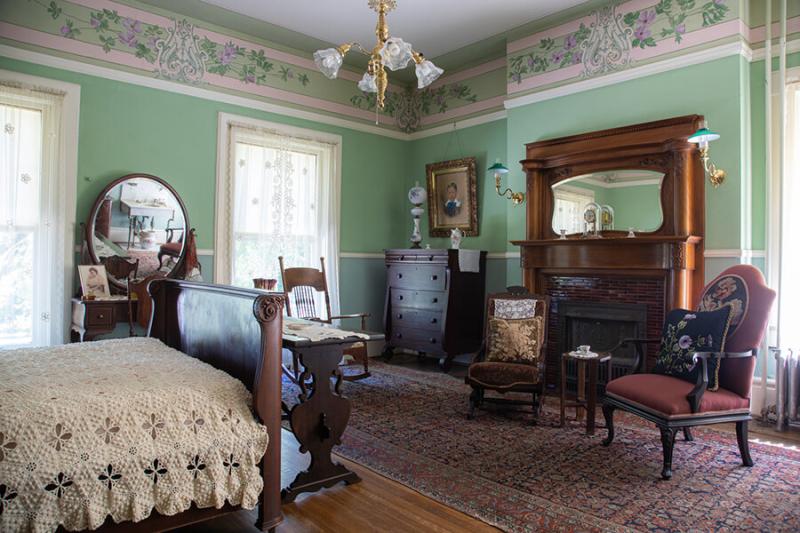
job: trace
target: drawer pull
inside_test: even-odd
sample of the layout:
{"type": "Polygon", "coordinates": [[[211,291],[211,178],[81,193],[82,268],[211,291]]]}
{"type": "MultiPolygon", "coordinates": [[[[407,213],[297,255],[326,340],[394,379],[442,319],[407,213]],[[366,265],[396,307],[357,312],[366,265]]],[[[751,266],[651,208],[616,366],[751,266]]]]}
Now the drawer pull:
{"type": "Polygon", "coordinates": [[[430,338],[430,342],[432,343],[436,343],[436,339],[434,338],[430,338]]]}
{"type": "Polygon", "coordinates": [[[99,319],[103,319],[104,317],[105,316],[101,313],[102,314],[98,314],[97,316],[99,319]]]}
{"type": "Polygon", "coordinates": [[[431,280],[436,281],[438,279],[438,275],[432,275],[431,278],[431,280]]]}
{"type": "Polygon", "coordinates": [[[438,303],[438,299],[439,298],[436,297],[432,298],[432,303],[438,303]]]}
{"type": "Polygon", "coordinates": [[[397,276],[398,279],[402,279],[403,275],[402,273],[398,273],[397,276]]]}
{"type": "Polygon", "coordinates": [[[398,313],[396,316],[398,319],[402,319],[403,317],[402,313],[398,313]]]}
{"type": "Polygon", "coordinates": [[[436,318],[432,318],[430,322],[433,324],[436,324],[438,321],[438,319],[436,318]]]}
{"type": "Polygon", "coordinates": [[[434,256],[430,255],[432,256],[429,256],[428,260],[431,261],[432,261],[434,260],[434,256]]]}
{"type": "Polygon", "coordinates": [[[402,338],[402,334],[400,333],[398,333],[394,336],[399,339],[402,338]]]}
{"type": "Polygon", "coordinates": [[[399,295],[398,298],[400,300],[404,300],[404,296],[403,295],[399,295]]]}

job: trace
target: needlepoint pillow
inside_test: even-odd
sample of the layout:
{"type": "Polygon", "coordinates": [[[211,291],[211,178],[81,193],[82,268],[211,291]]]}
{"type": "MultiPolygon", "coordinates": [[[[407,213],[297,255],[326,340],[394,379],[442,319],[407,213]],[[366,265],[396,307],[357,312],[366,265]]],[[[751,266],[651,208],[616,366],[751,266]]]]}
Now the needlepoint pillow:
{"type": "MultiPolygon", "coordinates": [[[[725,305],[717,309],[709,311],[691,311],[683,309],[674,309],[667,314],[662,334],[660,350],[658,354],[654,372],[669,375],[695,383],[702,368],[702,363],[694,363],[693,356],[695,352],[723,352],[734,311],[730,305],[725,305]]],[[[719,389],[719,358],[710,358],[708,362],[708,390],[713,391],[719,389]]]]}
{"type": "Polygon", "coordinates": [[[749,300],[748,287],[743,278],[737,275],[730,274],[721,277],[708,286],[702,296],[698,307],[698,311],[711,311],[720,308],[725,305],[732,306],[731,328],[730,334],[732,334],[747,314],[749,300]]]}
{"type": "Polygon", "coordinates": [[[513,319],[491,318],[489,323],[487,361],[514,362],[519,363],[534,364],[538,362],[541,350],[541,345],[543,337],[543,319],[540,315],[532,318],[520,319],[513,319]]]}

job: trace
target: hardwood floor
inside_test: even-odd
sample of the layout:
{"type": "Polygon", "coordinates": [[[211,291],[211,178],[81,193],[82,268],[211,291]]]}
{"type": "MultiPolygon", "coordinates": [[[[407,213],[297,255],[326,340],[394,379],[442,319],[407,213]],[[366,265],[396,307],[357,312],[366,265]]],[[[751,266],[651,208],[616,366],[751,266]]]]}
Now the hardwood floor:
{"type": "MultiPolygon", "coordinates": [[[[284,521],[277,529],[278,533],[348,533],[385,532],[410,533],[433,532],[497,532],[497,529],[426,497],[400,484],[344,459],[339,459],[362,478],[361,482],[350,486],[340,485],[311,494],[302,494],[294,503],[283,506],[284,521]]],[[[183,533],[254,533],[260,531],[253,526],[255,519],[255,511],[241,511],[215,520],[177,530],[183,533]]],[[[297,451],[297,444],[292,434],[284,430],[282,445],[283,462],[282,485],[287,485],[298,471],[307,466],[307,459],[297,451]]]]}
{"type": "MultiPolygon", "coordinates": [[[[343,533],[386,532],[399,533],[444,532],[497,532],[497,529],[437,502],[357,464],[340,458],[340,461],[356,472],[362,478],[362,482],[349,486],[341,485],[315,493],[301,495],[296,502],[283,507],[285,520],[277,529],[278,533],[343,533]]],[[[242,511],[205,523],[180,529],[181,533],[254,533],[260,531],[254,527],[255,513],[242,511]]],[[[283,462],[282,485],[287,485],[298,471],[307,467],[307,457],[299,454],[296,441],[290,432],[284,431],[282,446],[283,462]]],[[[800,446],[800,432],[778,432],[770,427],[753,422],[750,431],[751,440],[796,447],[800,446]]],[[[391,363],[431,372],[440,373],[434,360],[418,360],[413,356],[396,356],[391,363]]],[[[466,368],[455,364],[448,378],[462,380],[466,368]]],[[[714,426],[734,433],[734,424],[714,426]]],[[[547,403],[559,401],[551,396],[547,403]]],[[[598,421],[603,416],[598,413],[598,421]]]]}

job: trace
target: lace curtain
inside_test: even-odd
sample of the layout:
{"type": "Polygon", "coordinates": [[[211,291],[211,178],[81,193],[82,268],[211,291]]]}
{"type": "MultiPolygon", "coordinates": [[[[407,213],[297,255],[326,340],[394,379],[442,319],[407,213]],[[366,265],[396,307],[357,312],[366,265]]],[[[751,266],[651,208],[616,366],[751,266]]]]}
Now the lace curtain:
{"type": "Polygon", "coordinates": [[[66,318],[62,304],[65,300],[64,273],[64,244],[60,236],[64,235],[65,209],[59,200],[64,197],[64,169],[58,168],[62,147],[60,138],[61,116],[64,95],[23,87],[0,85],[0,198],[0,329],[0,348],[31,345],[40,346],[64,342],[66,318]]]}
{"type": "Polygon", "coordinates": [[[333,312],[338,313],[338,187],[335,183],[335,145],[244,126],[232,126],[230,130],[229,160],[231,168],[232,217],[231,284],[252,288],[254,278],[280,278],[278,257],[283,255],[286,267],[305,267],[320,268],[320,257],[324,257],[333,312]]]}
{"type": "Polygon", "coordinates": [[[782,272],[778,303],[780,307],[778,328],[780,348],[788,348],[798,355],[800,348],[800,312],[797,303],[800,299],[800,278],[794,273],[800,264],[800,233],[794,229],[797,223],[797,208],[800,203],[800,155],[797,150],[800,145],[800,81],[786,86],[785,135],[784,173],[781,185],[781,203],[782,230],[780,236],[780,268],[782,272]]]}
{"type": "Polygon", "coordinates": [[[586,205],[594,201],[594,192],[589,190],[583,191],[575,189],[565,189],[563,186],[558,188],[554,191],[554,197],[555,201],[553,227],[557,234],[561,229],[565,229],[567,234],[578,233],[583,232],[583,211],[586,205]]]}

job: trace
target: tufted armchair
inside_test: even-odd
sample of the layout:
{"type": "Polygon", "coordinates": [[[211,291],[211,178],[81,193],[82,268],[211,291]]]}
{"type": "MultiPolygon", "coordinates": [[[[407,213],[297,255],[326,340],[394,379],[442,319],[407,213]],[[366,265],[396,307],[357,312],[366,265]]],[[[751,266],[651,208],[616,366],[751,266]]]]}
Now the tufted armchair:
{"type": "Polygon", "coordinates": [[[484,342],[468,369],[465,381],[473,389],[469,399],[468,419],[473,419],[476,409],[488,403],[530,406],[534,415],[533,424],[537,423],[544,397],[546,332],[549,297],[529,293],[524,287],[508,287],[508,292],[491,294],[487,297],[487,307],[484,342]],[[506,393],[527,393],[531,395],[531,401],[486,395],[487,390],[502,395],[506,393]],[[497,331],[493,331],[493,325],[498,325],[497,318],[502,323],[497,331]],[[512,344],[522,345],[515,349],[512,344]],[[533,325],[523,322],[535,321],[533,325]]]}
{"type": "MultiPolygon", "coordinates": [[[[736,424],[737,439],[743,465],[752,466],[747,437],[750,414],[750,393],[758,348],[761,344],[768,324],[770,311],[776,295],[766,284],[760,271],[749,265],[737,265],[726,270],[706,286],[701,296],[697,311],[714,311],[727,305],[732,306],[724,352],[695,352],[693,357],[698,370],[695,384],[667,374],[642,373],[623,376],[608,383],[602,407],[609,435],[602,444],[609,447],[614,437],[613,414],[616,409],[627,411],[655,423],[660,430],[663,449],[662,479],[669,479],[672,475],[672,457],[676,433],[682,429],[687,440],[693,440],[689,429],[694,426],[731,422],[736,424]],[[718,364],[718,389],[709,390],[709,366],[718,364]]],[[[660,339],[631,340],[631,343],[660,342],[660,339]]],[[[641,353],[641,345],[636,349],[641,353]]]]}

